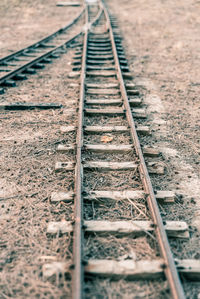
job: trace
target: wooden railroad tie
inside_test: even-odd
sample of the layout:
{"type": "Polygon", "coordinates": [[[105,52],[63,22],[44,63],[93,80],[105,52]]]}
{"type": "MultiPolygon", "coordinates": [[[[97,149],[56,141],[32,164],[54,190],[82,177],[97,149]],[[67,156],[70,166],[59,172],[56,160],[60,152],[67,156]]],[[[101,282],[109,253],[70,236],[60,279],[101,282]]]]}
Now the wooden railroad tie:
{"type": "MultiPolygon", "coordinates": [[[[86,261],[85,272],[87,274],[105,277],[109,277],[113,279],[122,279],[120,278],[136,280],[141,279],[149,279],[151,280],[160,277],[164,276],[164,262],[162,259],[152,260],[144,260],[136,261],[131,259],[119,261],[113,260],[105,260],[107,259],[95,260],[86,261]]],[[[185,260],[176,259],[175,261],[178,272],[187,279],[198,281],[200,280],[200,261],[193,259],[183,259],[185,260]]],[[[55,275],[67,273],[70,271],[70,261],[66,262],[55,262],[47,263],[43,265],[42,270],[43,276],[47,278],[55,275]]]]}
{"type": "MultiPolygon", "coordinates": [[[[124,126],[86,126],[84,129],[86,133],[100,134],[101,133],[127,133],[131,130],[128,127],[124,126]]],[[[150,128],[147,126],[137,126],[137,128],[136,129],[139,134],[145,135],[149,135],[150,133],[150,128]]],[[[76,131],[76,127],[74,126],[61,126],[60,129],[61,133],[67,133],[71,132],[76,131]]]]}
{"type": "Polygon", "coordinates": [[[26,110],[39,109],[43,110],[52,109],[61,109],[63,106],[61,104],[53,103],[9,103],[5,104],[0,104],[0,110],[7,110],[11,111],[20,110],[26,110]]]}
{"type": "MultiPolygon", "coordinates": [[[[131,161],[121,162],[114,162],[108,161],[110,162],[102,161],[88,161],[82,163],[84,169],[91,169],[102,171],[112,171],[119,170],[117,171],[124,170],[134,170],[138,168],[139,164],[134,164],[136,163],[131,161]]],[[[149,173],[151,174],[155,174],[162,175],[165,173],[165,168],[161,162],[148,162],[147,164],[149,173]]],[[[76,164],[75,161],[66,162],[62,162],[58,161],[55,165],[55,171],[57,172],[74,170],[76,164]]],[[[60,146],[59,149],[60,151],[65,152],[69,150],[73,150],[73,148],[69,147],[60,146]]],[[[110,151],[109,147],[108,149],[107,147],[108,151],[110,151]]],[[[100,149],[99,152],[101,151],[100,149]]]]}
{"type": "MultiPolygon", "coordinates": [[[[83,194],[84,200],[91,201],[98,201],[96,202],[103,201],[124,201],[128,199],[135,200],[139,199],[143,199],[147,196],[143,190],[133,190],[115,191],[111,191],[97,190],[99,191],[94,191],[84,192],[83,194]]],[[[67,192],[60,191],[56,192],[51,193],[51,202],[54,203],[63,201],[64,202],[69,202],[73,201],[75,196],[74,192],[67,192]]],[[[173,191],[169,191],[163,190],[161,191],[155,191],[155,195],[157,200],[161,203],[164,204],[173,203],[175,200],[176,195],[173,191]]]]}
{"type": "MultiPolygon", "coordinates": [[[[104,221],[96,220],[98,221],[91,220],[89,221],[84,221],[83,223],[84,231],[87,233],[104,234],[115,234],[124,236],[130,234],[135,236],[139,236],[147,234],[147,232],[153,232],[155,229],[151,221],[104,221]]],[[[176,221],[166,221],[164,226],[167,233],[169,237],[182,238],[189,238],[188,226],[186,222],[176,221]]],[[[60,233],[61,234],[69,233],[73,232],[73,227],[72,222],[68,221],[62,221],[58,222],[51,222],[48,224],[47,233],[55,235],[60,233]]]]}

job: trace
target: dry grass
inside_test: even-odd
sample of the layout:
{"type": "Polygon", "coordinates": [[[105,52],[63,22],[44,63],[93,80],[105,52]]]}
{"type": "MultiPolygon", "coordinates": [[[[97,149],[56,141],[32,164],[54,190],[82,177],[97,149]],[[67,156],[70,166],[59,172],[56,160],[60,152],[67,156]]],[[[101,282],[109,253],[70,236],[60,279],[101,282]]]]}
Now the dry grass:
{"type": "Polygon", "coordinates": [[[127,126],[127,120],[124,118],[120,116],[106,117],[108,116],[96,116],[94,117],[85,117],[84,121],[84,125],[96,126],[100,125],[109,126],[127,126]]]}
{"type": "Polygon", "coordinates": [[[88,220],[141,220],[150,219],[150,215],[147,208],[145,200],[142,199],[133,201],[129,199],[125,199],[124,201],[109,201],[95,202],[85,203],[84,206],[84,218],[88,220]]]}
{"type": "Polygon", "coordinates": [[[139,238],[125,237],[122,238],[111,235],[107,235],[101,237],[89,235],[85,240],[85,246],[84,255],[86,260],[91,259],[107,259],[111,260],[113,259],[118,260],[122,260],[127,258],[131,258],[137,261],[142,259],[149,260],[157,259],[159,255],[158,251],[156,251],[157,245],[154,239],[154,236],[150,237],[137,237],[139,238]]]}
{"type": "Polygon", "coordinates": [[[107,299],[121,299],[121,298],[125,299],[129,298],[134,299],[146,298],[151,299],[170,299],[171,297],[168,292],[168,287],[166,282],[161,279],[156,281],[141,281],[129,282],[122,280],[116,282],[109,279],[103,279],[95,278],[91,280],[89,278],[85,287],[85,297],[88,299],[96,299],[94,298],[102,299],[106,298],[107,299]]]}
{"type": "MultiPolygon", "coordinates": [[[[64,203],[52,204],[50,200],[51,192],[74,190],[74,172],[56,173],[54,169],[56,161],[69,161],[74,160],[73,152],[68,155],[58,154],[56,150],[58,144],[75,144],[76,137],[75,133],[65,134],[60,133],[60,125],[76,125],[76,115],[62,110],[40,110],[9,112],[1,112],[0,117],[1,129],[1,151],[0,160],[1,164],[0,195],[0,205],[1,209],[0,222],[2,231],[0,245],[1,250],[0,257],[0,298],[71,298],[71,279],[62,275],[58,279],[54,276],[46,280],[42,275],[42,267],[45,261],[40,259],[41,256],[54,257],[56,261],[72,260],[72,238],[68,235],[51,237],[46,234],[48,222],[52,221],[73,220],[73,203],[64,203]]],[[[48,71],[44,70],[20,85],[14,94],[11,88],[2,96],[3,100],[14,102],[56,102],[64,104],[69,109],[76,107],[77,90],[72,90],[67,86],[66,73],[68,67],[61,68],[66,62],[66,56],[53,65],[47,67],[55,71],[50,76],[48,71]],[[73,102],[67,99],[73,98],[73,102]]]]}
{"type": "Polygon", "coordinates": [[[138,159],[135,154],[131,149],[129,152],[116,154],[114,153],[95,153],[88,151],[87,150],[84,154],[84,161],[107,161],[124,162],[131,161],[136,163],[137,165],[137,161],[138,159]]]}
{"type": "Polygon", "coordinates": [[[104,172],[92,171],[93,172],[86,170],[84,172],[84,186],[86,190],[86,191],[93,190],[115,190],[122,191],[127,189],[138,190],[142,189],[142,186],[138,170],[126,171],[113,171],[105,173],[104,172]]]}

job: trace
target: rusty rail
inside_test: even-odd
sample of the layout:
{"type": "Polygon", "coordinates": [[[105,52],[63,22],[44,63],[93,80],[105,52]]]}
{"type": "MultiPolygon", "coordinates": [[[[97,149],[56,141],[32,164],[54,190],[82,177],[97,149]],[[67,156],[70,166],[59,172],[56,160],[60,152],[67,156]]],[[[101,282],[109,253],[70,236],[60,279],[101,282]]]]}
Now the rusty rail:
{"type": "Polygon", "coordinates": [[[88,31],[91,25],[96,23],[101,15],[102,11],[101,6],[97,15],[94,19],[92,23],[88,24],[88,7],[87,5],[85,16],[85,31],[83,45],[83,49],[81,69],[80,82],[80,95],[79,104],[78,121],[77,138],[76,142],[77,148],[76,158],[75,177],[75,207],[74,212],[75,216],[74,237],[73,249],[74,265],[73,277],[72,292],[74,299],[81,299],[83,295],[83,283],[84,275],[82,254],[83,244],[82,245],[83,235],[82,227],[83,225],[83,201],[82,197],[83,185],[83,175],[82,158],[83,136],[84,111],[85,89],[86,62],[87,56],[88,31]]]}
{"type": "Polygon", "coordinates": [[[126,115],[129,122],[131,133],[132,138],[134,143],[137,154],[140,160],[140,175],[144,185],[146,191],[148,195],[147,200],[148,204],[155,226],[155,230],[157,237],[161,255],[164,259],[165,263],[163,266],[166,277],[168,281],[171,292],[174,299],[184,299],[185,297],[183,290],[171,251],[166,233],[160,213],[151,182],[146,165],[144,159],[139,140],[137,134],[136,129],[130,108],[121,70],[117,52],[116,49],[114,37],[107,9],[104,4],[104,11],[109,27],[110,38],[111,40],[117,72],[118,79],[120,83],[120,87],[121,93],[123,98],[126,111],[126,115]]]}

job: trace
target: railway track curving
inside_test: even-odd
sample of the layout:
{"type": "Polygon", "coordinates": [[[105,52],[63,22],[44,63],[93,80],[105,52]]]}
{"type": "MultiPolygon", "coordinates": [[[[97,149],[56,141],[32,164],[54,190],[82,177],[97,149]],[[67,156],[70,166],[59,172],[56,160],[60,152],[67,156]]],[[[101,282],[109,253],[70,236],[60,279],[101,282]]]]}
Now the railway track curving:
{"type": "Polygon", "coordinates": [[[52,59],[57,58],[64,48],[69,46],[73,42],[82,34],[82,31],[78,33],[71,38],[66,34],[83,18],[85,9],[84,8],[73,21],[66,26],[49,35],[37,42],[29,46],[11,54],[0,59],[0,94],[4,94],[4,87],[13,87],[16,85],[16,81],[25,80],[28,74],[34,74],[37,69],[41,69],[45,67],[45,64],[51,63],[52,59]]]}

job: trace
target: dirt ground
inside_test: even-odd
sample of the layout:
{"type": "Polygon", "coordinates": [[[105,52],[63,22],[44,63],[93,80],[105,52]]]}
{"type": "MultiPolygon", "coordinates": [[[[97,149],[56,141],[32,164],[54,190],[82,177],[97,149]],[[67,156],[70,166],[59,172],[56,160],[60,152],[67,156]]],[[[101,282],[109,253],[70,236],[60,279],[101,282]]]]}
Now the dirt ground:
{"type": "MultiPolygon", "coordinates": [[[[200,38],[199,34],[200,24],[200,1],[184,0],[180,1],[150,0],[109,0],[108,3],[112,13],[117,17],[131,71],[134,75],[134,81],[139,87],[149,115],[147,122],[151,127],[152,131],[151,139],[141,139],[142,144],[146,142],[160,148],[163,155],[163,160],[167,168],[165,175],[160,179],[152,176],[154,189],[165,189],[177,191],[177,199],[174,205],[161,207],[163,218],[187,221],[190,226],[190,241],[171,242],[173,252],[176,257],[200,259],[199,239],[200,225],[200,171],[199,167],[200,159],[199,115],[200,109],[199,97],[200,75],[200,38]]],[[[62,255],[58,248],[65,248],[65,242],[70,243],[69,239],[49,239],[46,235],[46,223],[41,219],[45,215],[47,222],[55,218],[61,220],[66,215],[66,220],[70,219],[72,208],[69,204],[62,207],[49,207],[50,193],[58,188],[71,190],[74,182],[69,175],[67,182],[61,174],[55,176],[53,169],[56,160],[61,159],[55,152],[56,144],[60,139],[59,126],[74,121],[74,116],[68,115],[63,110],[49,113],[24,112],[22,117],[19,113],[0,113],[1,126],[0,135],[1,143],[0,154],[1,168],[0,189],[1,217],[1,246],[0,267],[5,268],[2,272],[0,298],[26,298],[31,293],[32,298],[39,298],[39,292],[43,292],[43,298],[62,298],[59,286],[55,281],[51,284],[47,281],[37,280],[41,270],[35,266],[35,272],[30,275],[29,270],[39,256],[51,255],[63,260],[70,258],[70,250],[62,255]],[[36,175],[44,181],[41,185],[37,185],[36,175]],[[17,257],[15,253],[16,246],[20,252],[17,257]],[[28,264],[26,270],[22,271],[23,267],[28,264]],[[22,127],[27,126],[25,134],[22,127]],[[34,242],[30,243],[30,234],[34,242]],[[15,221],[10,222],[10,215],[15,221]],[[56,123],[51,123],[53,117],[56,123]],[[7,198],[4,203],[1,198],[7,198]],[[16,284],[16,288],[10,287],[16,284]],[[27,176],[31,181],[27,181],[27,176]]],[[[73,7],[62,8],[55,6],[57,0],[0,0],[0,25],[1,31],[0,58],[30,44],[70,22],[79,12],[81,8],[73,7]]],[[[11,89],[0,97],[0,101],[38,101],[68,103],[67,108],[73,109],[78,96],[76,88],[70,90],[67,75],[71,68],[69,64],[73,53],[67,53],[53,63],[24,82],[19,83],[17,88],[11,89]],[[51,70],[53,75],[48,75],[51,70]]],[[[185,282],[184,287],[188,298],[197,299],[200,289],[200,283],[189,284],[185,282]]],[[[69,285],[64,285],[64,296],[69,296],[69,285]]],[[[75,142],[73,134],[68,141],[75,142]]]]}
{"type": "MultiPolygon", "coordinates": [[[[46,65],[45,69],[38,72],[23,82],[18,82],[16,88],[8,89],[1,97],[0,102],[17,102],[58,103],[64,105],[63,109],[43,111],[38,110],[10,112],[0,111],[0,168],[1,172],[0,185],[0,227],[1,233],[0,249],[0,298],[70,298],[70,282],[61,277],[58,281],[54,279],[50,281],[42,277],[42,269],[44,264],[55,260],[61,262],[71,259],[71,239],[68,235],[54,238],[47,235],[47,226],[50,221],[72,220],[73,212],[73,203],[54,204],[50,202],[51,192],[73,190],[74,183],[72,170],[69,174],[55,173],[55,163],[59,161],[74,160],[73,154],[66,156],[56,153],[57,144],[75,144],[75,136],[73,132],[65,136],[60,131],[61,126],[75,124],[76,120],[75,108],[78,97],[78,89],[69,87],[69,82],[74,82],[66,76],[71,70],[70,62],[72,59],[73,51],[69,49],[51,64],[46,65]]],[[[32,43],[66,25],[81,11],[80,7],[70,7],[66,8],[56,7],[56,1],[16,1],[4,1],[0,3],[1,51],[1,57],[32,43]]],[[[79,23],[78,30],[84,25],[79,23]]],[[[76,33],[73,28],[72,36],[76,33]]]]}

